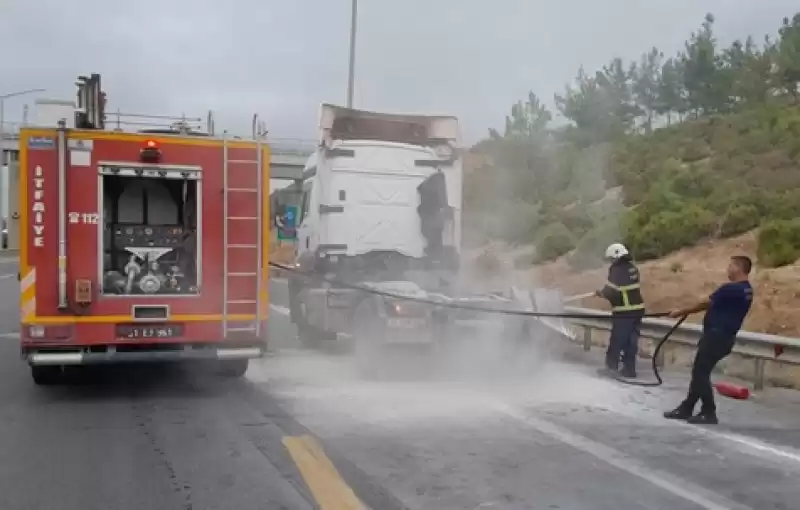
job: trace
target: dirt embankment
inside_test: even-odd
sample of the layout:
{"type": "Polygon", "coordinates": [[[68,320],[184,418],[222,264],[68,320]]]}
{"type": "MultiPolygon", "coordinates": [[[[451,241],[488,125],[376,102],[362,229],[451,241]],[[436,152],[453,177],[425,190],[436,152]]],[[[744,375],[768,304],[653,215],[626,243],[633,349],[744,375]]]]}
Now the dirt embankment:
{"type": "MultiPolygon", "coordinates": [[[[711,241],[675,253],[661,259],[640,264],[644,296],[649,310],[664,311],[682,306],[713,291],[721,283],[726,281],[725,271],[730,255],[745,254],[755,259],[756,243],[755,231],[735,238],[711,241]]],[[[759,269],[757,261],[751,277],[755,290],[754,305],[743,327],[747,330],[790,336],[800,336],[800,263],[775,269],[759,269]]],[[[607,274],[607,269],[578,272],[571,269],[564,259],[531,269],[529,276],[532,282],[562,288],[567,295],[587,292],[602,286],[607,274]]],[[[579,305],[594,308],[607,308],[606,302],[598,298],[591,298],[582,301],[579,305]]],[[[689,319],[696,322],[700,321],[702,314],[697,314],[689,319]]]]}
{"type": "MultiPolygon", "coordinates": [[[[751,232],[735,238],[710,241],[680,251],[658,260],[641,263],[643,291],[649,311],[666,311],[689,304],[695,300],[710,293],[720,284],[726,281],[725,270],[730,256],[742,253],[753,258],[756,264],[751,277],[755,290],[754,304],[744,326],[745,330],[800,337],[800,263],[775,269],[759,268],[756,258],[756,232],[751,232]]],[[[510,269],[511,261],[520,256],[525,257],[528,250],[517,250],[515,254],[495,247],[493,253],[503,252],[505,261],[490,271],[507,282],[518,285],[543,286],[563,289],[565,295],[575,295],[601,288],[607,276],[607,268],[585,271],[576,271],[563,259],[522,271],[510,269]]],[[[599,298],[588,298],[574,305],[607,310],[607,302],[599,298]]],[[[688,320],[699,323],[703,314],[696,314],[688,320]]]]}

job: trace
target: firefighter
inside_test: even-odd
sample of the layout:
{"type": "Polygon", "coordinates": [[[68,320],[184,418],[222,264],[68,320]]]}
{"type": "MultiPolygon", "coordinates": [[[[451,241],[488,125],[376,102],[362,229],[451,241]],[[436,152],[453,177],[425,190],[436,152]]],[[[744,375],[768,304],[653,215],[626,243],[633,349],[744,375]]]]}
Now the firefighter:
{"type": "Polygon", "coordinates": [[[751,306],[753,293],[749,280],[752,262],[749,257],[739,255],[731,257],[727,270],[728,283],[723,284],[709,296],[692,306],[675,310],[670,313],[670,317],[677,318],[705,310],[702,335],[700,339],[692,369],[690,387],[686,398],[676,409],[664,413],[665,418],[686,420],[690,423],[699,424],[717,424],[718,420],[710,377],[715,365],[732,351],[737,334],[751,306]],[[693,416],[694,408],[699,399],[702,403],[699,415],[693,416]]]}
{"type": "Polygon", "coordinates": [[[620,243],[613,243],[606,248],[605,257],[610,263],[608,280],[604,287],[596,292],[597,296],[606,298],[612,306],[612,327],[605,362],[606,367],[601,371],[608,375],[621,375],[627,378],[636,378],[636,358],[638,351],[638,341],[641,323],[645,310],[642,294],[640,288],[640,274],[626,247],[620,243]],[[620,357],[622,357],[623,370],[619,371],[620,357]]]}

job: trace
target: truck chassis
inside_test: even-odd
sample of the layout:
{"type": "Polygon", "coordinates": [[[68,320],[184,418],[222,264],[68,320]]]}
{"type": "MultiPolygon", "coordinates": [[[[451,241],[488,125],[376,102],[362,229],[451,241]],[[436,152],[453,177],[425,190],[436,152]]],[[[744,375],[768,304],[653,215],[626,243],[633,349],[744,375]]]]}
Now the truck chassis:
{"type": "Polygon", "coordinates": [[[574,336],[561,320],[521,315],[517,311],[557,313],[562,310],[560,292],[551,290],[522,291],[514,287],[503,292],[457,296],[425,291],[411,281],[368,282],[344,288],[333,285],[320,286],[308,285],[308,278],[303,276],[289,276],[289,287],[291,318],[297,327],[300,342],[305,348],[318,349],[335,344],[344,347],[355,356],[359,372],[370,377],[391,372],[392,364],[405,357],[427,372],[447,361],[447,357],[456,349],[469,343],[469,338],[502,343],[510,353],[534,342],[543,342],[555,337],[574,336]],[[513,311],[513,314],[503,314],[500,310],[513,311]]]}

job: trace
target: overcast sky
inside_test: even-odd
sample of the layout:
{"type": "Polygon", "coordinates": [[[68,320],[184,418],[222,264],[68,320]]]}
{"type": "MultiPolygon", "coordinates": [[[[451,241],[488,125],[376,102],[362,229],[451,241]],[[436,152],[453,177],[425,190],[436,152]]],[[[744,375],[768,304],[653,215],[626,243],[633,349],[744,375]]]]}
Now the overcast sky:
{"type": "MultiPolygon", "coordinates": [[[[217,112],[217,125],[248,133],[251,114],[257,111],[266,119],[272,136],[313,138],[318,104],[323,101],[344,104],[346,95],[350,0],[137,0],[0,0],[0,95],[28,88],[47,88],[47,98],[74,98],[74,79],[80,74],[101,73],[111,110],[203,117],[209,108],[217,112]]],[[[531,89],[550,102],[582,64],[591,71],[617,56],[632,60],[654,45],[668,53],[675,53],[708,11],[715,13],[718,38],[725,43],[752,34],[760,40],[766,33],[775,34],[782,19],[800,9],[796,0],[360,0],[355,107],[377,110],[458,114],[467,142],[483,136],[489,127],[500,127],[511,104],[531,89]]],[[[6,101],[6,120],[20,120],[24,99],[6,101]]]]}

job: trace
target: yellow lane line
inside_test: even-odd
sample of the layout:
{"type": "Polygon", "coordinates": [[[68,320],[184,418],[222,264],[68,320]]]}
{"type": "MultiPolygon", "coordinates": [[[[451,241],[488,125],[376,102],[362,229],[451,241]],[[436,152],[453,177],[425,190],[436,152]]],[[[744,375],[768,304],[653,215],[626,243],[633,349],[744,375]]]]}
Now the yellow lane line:
{"type": "Polygon", "coordinates": [[[283,443],[299,470],[314,498],[320,510],[366,510],[366,508],[342,478],[317,441],[309,435],[289,436],[283,438],[283,443]]]}

